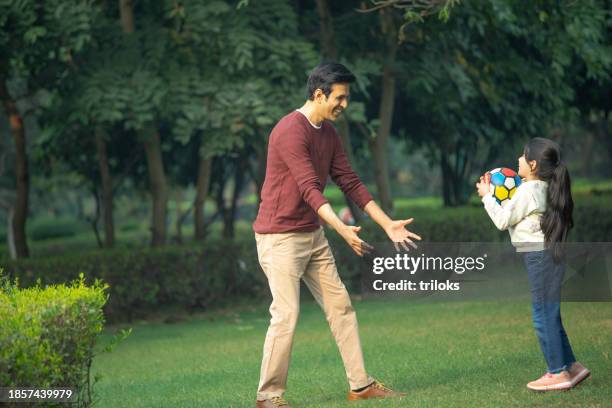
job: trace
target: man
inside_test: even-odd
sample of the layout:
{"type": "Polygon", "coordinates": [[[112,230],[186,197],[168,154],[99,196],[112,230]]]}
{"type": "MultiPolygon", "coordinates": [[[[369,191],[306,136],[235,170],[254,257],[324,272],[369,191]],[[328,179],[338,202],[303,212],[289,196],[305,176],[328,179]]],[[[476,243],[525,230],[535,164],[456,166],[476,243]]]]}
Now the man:
{"type": "Polygon", "coordinates": [[[307,81],[309,98],[301,108],[283,117],[273,129],[269,140],[266,175],[261,194],[261,204],[253,227],[257,243],[258,258],[269,284],[273,299],[270,310],[272,316],[265,340],[256,407],[262,408],[291,407],[282,397],[285,391],[293,337],[299,313],[299,286],[302,279],[324,311],[342,358],[350,387],[348,400],[395,397],[406,395],[391,390],[368,375],[365,369],[355,312],[346,289],[339,277],[333,256],[319,221],[319,217],[339,233],[359,257],[372,248],[358,237],[359,227],[346,225],[339,219],[322,193],[328,176],[362,209],[383,228],[392,241],[407,248],[407,244],[414,245],[410,238],[421,239],[404,228],[413,219],[393,221],[382,211],[350,166],[339,137],[332,125],[325,120],[335,121],[348,106],[349,84],[356,79],[347,68],[337,63],[322,63],[314,69],[307,81]]]}

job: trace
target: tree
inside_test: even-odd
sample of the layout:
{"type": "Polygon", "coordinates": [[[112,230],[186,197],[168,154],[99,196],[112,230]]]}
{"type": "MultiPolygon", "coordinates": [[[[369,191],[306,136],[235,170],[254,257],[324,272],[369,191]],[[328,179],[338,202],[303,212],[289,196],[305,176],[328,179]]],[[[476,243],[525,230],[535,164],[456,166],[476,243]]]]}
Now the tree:
{"type": "MultiPolygon", "coordinates": [[[[374,177],[381,206],[387,211],[392,212],[393,206],[387,156],[388,143],[392,130],[395,103],[397,98],[398,53],[404,50],[398,44],[401,39],[402,30],[408,21],[409,10],[400,11],[393,2],[374,1],[371,8],[365,3],[361,3],[356,13],[354,2],[334,2],[333,7],[325,1],[317,1],[317,14],[321,27],[319,35],[322,52],[337,54],[340,60],[348,66],[357,76],[357,94],[365,98],[363,105],[352,103],[351,111],[347,113],[350,124],[360,132],[361,140],[369,150],[368,155],[374,171],[374,177]],[[333,30],[332,22],[338,26],[338,30],[333,30]],[[378,82],[379,87],[371,86],[378,82]]],[[[418,4],[433,3],[436,11],[446,10],[457,1],[425,1],[418,4]]],[[[309,24],[314,18],[305,16],[304,28],[308,34],[309,24]]],[[[423,13],[412,19],[421,21],[428,13],[423,13]]],[[[342,135],[343,124],[339,122],[339,129],[342,135]]]]}
{"type": "MultiPolygon", "coordinates": [[[[323,60],[329,60],[338,61],[338,50],[336,46],[336,41],[334,33],[333,21],[333,17],[327,0],[317,0],[317,10],[320,22],[320,45],[321,55],[323,60]]],[[[346,116],[342,116],[337,123],[338,132],[342,140],[346,155],[352,167],[355,167],[355,161],[350,136],[350,124],[346,116]]],[[[359,223],[363,217],[360,209],[349,197],[345,197],[346,202],[356,223],[359,223]]]]}
{"type": "MultiPolygon", "coordinates": [[[[456,8],[449,22],[408,27],[405,44],[413,58],[402,61],[403,105],[411,108],[409,138],[426,149],[432,162],[439,165],[443,175],[443,195],[445,204],[453,206],[465,203],[471,190],[473,173],[486,169],[501,152],[507,157],[509,151],[519,151],[524,138],[545,135],[549,127],[560,121],[570,120],[576,113],[573,108],[575,88],[571,73],[574,67],[581,67],[594,79],[609,75],[610,53],[606,38],[606,13],[602,2],[565,2],[539,1],[534,8],[526,8],[517,3],[498,0],[493,0],[456,8]]],[[[514,155],[507,159],[511,165],[515,159],[514,155]]]]}
{"type": "Polygon", "coordinates": [[[15,252],[17,257],[27,257],[29,253],[27,243],[25,227],[27,218],[29,195],[29,177],[26,130],[24,126],[23,114],[18,107],[19,98],[30,98],[42,89],[53,87],[57,80],[68,74],[71,61],[90,39],[91,22],[94,18],[96,10],[90,1],[65,1],[53,0],[42,2],[30,0],[0,0],[0,98],[9,122],[15,144],[16,166],[16,196],[14,206],[12,227],[10,236],[14,241],[15,252]],[[20,95],[10,89],[8,85],[19,83],[21,90],[20,95]]]}
{"type": "Polygon", "coordinates": [[[198,83],[206,85],[203,96],[204,104],[174,104],[182,107],[175,131],[181,133],[185,139],[194,134],[201,135],[196,202],[194,207],[196,223],[196,239],[201,239],[204,231],[202,213],[203,195],[209,185],[216,185],[216,198],[219,210],[223,212],[225,223],[224,234],[230,238],[233,234],[233,223],[236,213],[237,198],[241,188],[246,182],[246,175],[251,175],[259,191],[263,181],[263,170],[265,163],[265,148],[267,136],[275,122],[286,113],[287,106],[295,106],[302,99],[298,91],[302,85],[306,70],[312,67],[317,60],[313,47],[301,38],[297,29],[297,17],[293,9],[285,2],[277,0],[262,0],[234,10],[217,3],[215,21],[202,21],[209,14],[196,11],[200,6],[195,3],[175,15],[175,26],[181,27],[180,38],[189,55],[198,61],[206,74],[198,83]],[[222,188],[230,176],[210,171],[211,158],[232,152],[240,157],[240,161],[216,160],[234,168],[233,176],[235,189],[231,195],[231,202],[227,211],[222,188]],[[209,180],[216,173],[222,180],[209,180]]]}
{"type": "Polygon", "coordinates": [[[393,212],[393,201],[391,191],[387,161],[387,147],[393,120],[396,97],[396,86],[398,71],[397,61],[398,57],[399,43],[404,40],[404,30],[410,23],[423,22],[426,16],[436,14],[444,21],[448,20],[450,9],[459,1],[453,0],[427,0],[423,1],[411,0],[372,0],[373,7],[362,7],[359,11],[365,13],[376,11],[379,15],[381,40],[379,57],[382,63],[380,98],[376,128],[369,139],[369,146],[373,160],[375,179],[382,208],[388,212],[393,212]],[[403,13],[403,25],[400,20],[403,13]],[[396,11],[401,10],[402,14],[396,11]]]}

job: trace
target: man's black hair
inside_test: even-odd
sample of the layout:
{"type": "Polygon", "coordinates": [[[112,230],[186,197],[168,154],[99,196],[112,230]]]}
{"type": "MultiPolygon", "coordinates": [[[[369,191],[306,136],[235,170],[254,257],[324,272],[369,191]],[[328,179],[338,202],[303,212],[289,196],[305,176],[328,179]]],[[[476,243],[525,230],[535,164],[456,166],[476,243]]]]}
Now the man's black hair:
{"type": "Polygon", "coordinates": [[[316,67],[315,67],[309,76],[307,83],[307,94],[308,99],[313,100],[316,89],[321,89],[327,99],[331,93],[333,84],[344,83],[351,83],[355,81],[355,77],[351,71],[342,64],[334,62],[323,62],[316,67]]]}

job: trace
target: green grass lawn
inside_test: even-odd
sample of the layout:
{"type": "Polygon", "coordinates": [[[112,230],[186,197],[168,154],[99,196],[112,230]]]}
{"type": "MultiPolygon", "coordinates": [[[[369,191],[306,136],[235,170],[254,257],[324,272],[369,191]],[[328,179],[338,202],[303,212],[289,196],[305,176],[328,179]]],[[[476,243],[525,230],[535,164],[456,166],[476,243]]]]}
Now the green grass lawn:
{"type": "MultiPolygon", "coordinates": [[[[591,378],[575,389],[567,392],[539,394],[527,391],[525,383],[541,375],[546,369],[531,325],[529,302],[423,302],[398,299],[355,301],[366,362],[370,374],[393,387],[407,392],[409,396],[401,400],[349,403],[345,401],[347,385],[340,357],[323,315],[316,304],[304,301],[295,339],[286,397],[295,407],[544,407],[552,406],[609,407],[612,393],[612,303],[563,303],[564,322],[577,356],[594,373],[591,378]]],[[[97,356],[92,371],[103,376],[95,389],[99,407],[254,407],[262,345],[268,320],[266,305],[218,312],[174,324],[152,323],[134,324],[132,335],[111,353],[97,356]]],[[[102,343],[108,341],[110,330],[102,337],[102,343]]]]}

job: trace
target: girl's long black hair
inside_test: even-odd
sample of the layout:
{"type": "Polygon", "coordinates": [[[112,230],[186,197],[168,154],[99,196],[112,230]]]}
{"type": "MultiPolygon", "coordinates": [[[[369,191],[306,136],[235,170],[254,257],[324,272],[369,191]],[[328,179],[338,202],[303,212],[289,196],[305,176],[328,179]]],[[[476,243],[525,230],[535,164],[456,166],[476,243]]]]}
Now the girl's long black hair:
{"type": "Polygon", "coordinates": [[[569,231],[573,226],[573,219],[572,215],[574,206],[571,191],[571,182],[568,170],[561,157],[560,146],[552,140],[544,138],[532,138],[525,147],[524,154],[526,161],[536,161],[536,175],[539,179],[548,182],[546,210],[541,219],[541,227],[545,237],[545,241],[552,254],[555,262],[559,262],[563,254],[563,244],[567,239],[569,231]]]}

